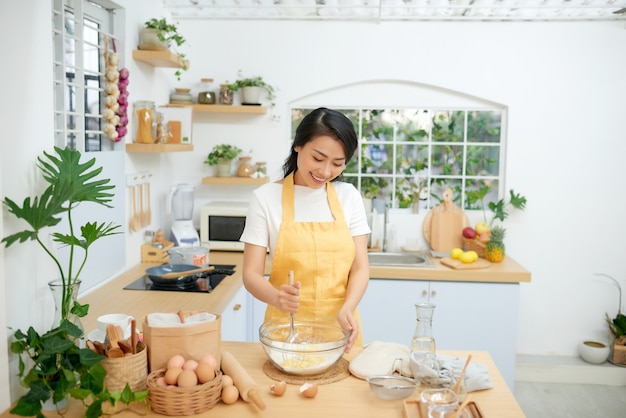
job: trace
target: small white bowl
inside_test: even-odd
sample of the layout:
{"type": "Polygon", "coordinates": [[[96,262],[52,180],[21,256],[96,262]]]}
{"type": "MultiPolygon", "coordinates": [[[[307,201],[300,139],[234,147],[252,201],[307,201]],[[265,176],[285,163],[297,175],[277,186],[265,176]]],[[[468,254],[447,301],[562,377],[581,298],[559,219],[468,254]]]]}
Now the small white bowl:
{"type": "Polygon", "coordinates": [[[607,343],[593,340],[584,340],[579,343],[578,350],[579,356],[585,361],[592,364],[601,364],[607,361],[610,354],[610,348],[607,343]]]}

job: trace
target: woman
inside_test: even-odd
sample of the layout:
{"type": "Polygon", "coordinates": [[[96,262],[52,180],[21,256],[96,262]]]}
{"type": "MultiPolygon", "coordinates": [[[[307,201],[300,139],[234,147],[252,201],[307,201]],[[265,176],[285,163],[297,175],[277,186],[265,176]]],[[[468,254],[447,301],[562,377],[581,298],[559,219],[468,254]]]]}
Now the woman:
{"type": "Polygon", "coordinates": [[[362,345],[362,340],[357,307],[367,287],[369,276],[367,249],[367,236],[370,232],[361,196],[352,184],[337,181],[358,146],[357,136],[351,121],[339,112],[325,108],[318,108],[306,116],[297,128],[291,151],[283,166],[284,176],[282,180],[264,185],[254,191],[246,219],[246,225],[241,239],[244,243],[243,281],[247,290],[258,299],[268,304],[265,320],[296,312],[303,317],[336,317],[341,327],[350,332],[345,351],[349,352],[353,345],[362,345]],[[272,267],[269,280],[264,278],[265,260],[268,246],[272,267]],[[288,271],[294,271],[295,285],[288,285],[288,271]]]}

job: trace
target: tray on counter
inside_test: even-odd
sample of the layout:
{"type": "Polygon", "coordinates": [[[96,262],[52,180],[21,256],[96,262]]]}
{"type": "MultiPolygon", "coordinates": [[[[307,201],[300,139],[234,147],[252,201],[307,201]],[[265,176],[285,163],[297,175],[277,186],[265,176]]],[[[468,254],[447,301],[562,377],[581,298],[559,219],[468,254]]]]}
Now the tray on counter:
{"type": "MultiPolygon", "coordinates": [[[[427,415],[422,414],[421,406],[419,400],[415,399],[409,399],[403,401],[403,411],[402,409],[403,418],[428,418],[427,415]]],[[[472,418],[485,418],[480,409],[474,401],[470,401],[466,406],[465,409],[469,411],[472,418]]]]}

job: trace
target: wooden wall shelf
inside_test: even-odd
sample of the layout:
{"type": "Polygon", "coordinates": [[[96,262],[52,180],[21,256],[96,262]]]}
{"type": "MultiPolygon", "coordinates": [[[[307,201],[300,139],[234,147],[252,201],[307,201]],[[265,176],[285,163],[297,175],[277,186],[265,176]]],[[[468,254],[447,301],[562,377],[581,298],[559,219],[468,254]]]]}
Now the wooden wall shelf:
{"type": "Polygon", "coordinates": [[[154,144],[132,143],[126,143],[126,152],[131,153],[159,153],[174,152],[178,152],[193,151],[193,144],[154,144]]]}
{"type": "Polygon", "coordinates": [[[189,61],[184,61],[175,53],[168,50],[164,51],[152,50],[133,50],[132,55],[134,59],[151,65],[157,67],[177,68],[181,68],[185,65],[189,69],[189,61]]]}
{"type": "Polygon", "coordinates": [[[227,113],[250,114],[264,114],[267,112],[267,108],[263,106],[235,105],[221,105],[217,104],[213,105],[201,104],[179,104],[172,103],[164,105],[168,107],[192,107],[194,113],[227,113]]]}
{"type": "Polygon", "coordinates": [[[266,183],[270,180],[266,177],[260,178],[229,176],[231,177],[206,177],[202,178],[202,184],[207,185],[261,185],[266,183]]]}

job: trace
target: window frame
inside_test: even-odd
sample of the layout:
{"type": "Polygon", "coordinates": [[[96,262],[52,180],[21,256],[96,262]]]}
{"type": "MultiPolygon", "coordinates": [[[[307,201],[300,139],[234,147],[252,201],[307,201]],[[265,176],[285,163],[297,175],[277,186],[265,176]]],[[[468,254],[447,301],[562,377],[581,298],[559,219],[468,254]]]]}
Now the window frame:
{"type": "MultiPolygon", "coordinates": [[[[422,106],[343,106],[334,108],[348,116],[355,126],[359,142],[357,150],[351,161],[342,174],[343,180],[354,184],[365,198],[373,198],[373,190],[382,187],[388,191],[374,196],[382,200],[392,208],[412,208],[414,212],[431,209],[442,202],[442,193],[453,182],[457,183],[453,188],[453,201],[464,210],[482,210],[481,202],[471,201],[465,192],[475,190],[483,184],[489,184],[491,189],[482,202],[485,206],[490,202],[496,202],[504,193],[504,177],[506,169],[506,132],[507,110],[499,106],[453,106],[426,107],[422,106]],[[393,113],[420,112],[431,115],[431,124],[423,140],[398,140],[397,124],[392,127],[392,137],[381,139],[368,137],[367,122],[363,117],[364,113],[373,111],[393,113]],[[432,120],[435,116],[447,112],[462,112],[463,116],[462,138],[458,141],[441,141],[433,138],[432,120]],[[497,138],[490,141],[468,141],[468,127],[473,121],[469,119],[478,112],[482,114],[498,114],[499,122],[497,138]],[[462,155],[459,174],[437,173],[433,171],[433,148],[446,147],[457,147],[462,155]],[[365,146],[382,146],[391,148],[386,154],[391,163],[391,173],[364,173],[364,154],[363,150],[365,146]],[[484,149],[497,149],[496,168],[494,172],[475,174],[468,173],[468,163],[471,167],[476,166],[468,159],[472,157],[467,151],[480,147],[484,149]],[[399,171],[400,148],[410,146],[422,147],[427,153],[427,158],[419,166],[421,170],[415,169],[415,176],[399,171]],[[399,198],[399,187],[412,177],[424,180],[424,189],[420,196],[418,207],[413,207],[414,202],[399,198]]],[[[317,107],[308,105],[307,106],[293,106],[291,110],[292,120],[291,132],[293,136],[301,118],[317,107]]],[[[479,157],[485,159],[490,157],[479,153],[479,157]]]]}
{"type": "Polygon", "coordinates": [[[52,0],[52,20],[54,111],[54,142],[56,146],[63,147],[67,146],[82,152],[91,152],[115,150],[115,145],[102,130],[103,126],[102,114],[105,104],[105,78],[106,64],[103,57],[105,35],[111,43],[122,44],[125,13],[121,6],[109,0],[52,0]],[[84,61],[85,47],[95,48],[97,52],[97,70],[89,69],[84,61]],[[98,37],[97,43],[90,42],[84,38],[85,26],[96,32],[98,37]],[[93,100],[94,92],[98,98],[96,102],[97,114],[85,104],[89,100],[93,100]],[[66,26],[68,19],[74,22],[72,33],[66,26]],[[88,120],[97,120],[97,126],[88,127],[88,120]],[[73,62],[67,62],[70,52],[74,54],[73,62]],[[72,43],[74,47],[72,52],[66,42],[72,43]],[[91,85],[95,79],[99,82],[95,86],[91,85]],[[76,100],[79,96],[84,99],[76,100]]]}

